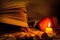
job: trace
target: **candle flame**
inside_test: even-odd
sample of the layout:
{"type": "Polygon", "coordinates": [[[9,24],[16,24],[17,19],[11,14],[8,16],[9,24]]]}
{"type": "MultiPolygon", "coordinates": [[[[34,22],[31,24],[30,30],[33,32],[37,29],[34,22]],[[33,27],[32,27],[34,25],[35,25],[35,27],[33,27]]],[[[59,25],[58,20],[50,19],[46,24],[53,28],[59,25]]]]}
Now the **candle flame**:
{"type": "Polygon", "coordinates": [[[48,24],[48,27],[50,27],[50,21],[48,24]]]}

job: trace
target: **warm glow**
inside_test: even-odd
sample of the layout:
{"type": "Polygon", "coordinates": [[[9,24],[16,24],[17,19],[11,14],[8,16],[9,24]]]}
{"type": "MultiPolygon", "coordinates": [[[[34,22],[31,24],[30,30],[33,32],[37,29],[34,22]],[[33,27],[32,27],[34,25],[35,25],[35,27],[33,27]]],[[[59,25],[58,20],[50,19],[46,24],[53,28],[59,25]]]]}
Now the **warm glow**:
{"type": "Polygon", "coordinates": [[[44,31],[46,30],[46,28],[51,27],[52,29],[52,20],[48,17],[46,18],[44,18],[41,22],[40,20],[39,27],[42,31],[44,31]]]}

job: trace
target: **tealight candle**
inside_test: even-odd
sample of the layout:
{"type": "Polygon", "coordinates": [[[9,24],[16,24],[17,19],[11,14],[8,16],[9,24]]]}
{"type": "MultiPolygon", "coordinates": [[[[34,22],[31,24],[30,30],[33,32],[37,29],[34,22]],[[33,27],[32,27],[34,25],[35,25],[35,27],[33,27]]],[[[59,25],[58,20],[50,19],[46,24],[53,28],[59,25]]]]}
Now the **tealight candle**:
{"type": "Polygon", "coordinates": [[[49,37],[53,36],[53,30],[50,26],[50,22],[49,21],[48,27],[47,27],[45,32],[46,32],[49,37]]]}

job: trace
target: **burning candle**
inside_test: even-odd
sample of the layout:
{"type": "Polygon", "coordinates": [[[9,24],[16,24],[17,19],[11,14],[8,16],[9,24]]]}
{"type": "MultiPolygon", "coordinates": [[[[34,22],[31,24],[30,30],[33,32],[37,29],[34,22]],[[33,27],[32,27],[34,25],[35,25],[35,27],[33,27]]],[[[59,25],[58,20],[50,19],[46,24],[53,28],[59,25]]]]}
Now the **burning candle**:
{"type": "Polygon", "coordinates": [[[47,35],[51,37],[52,35],[53,37],[53,30],[50,26],[50,21],[48,24],[48,28],[47,26],[46,31],[47,35]]]}

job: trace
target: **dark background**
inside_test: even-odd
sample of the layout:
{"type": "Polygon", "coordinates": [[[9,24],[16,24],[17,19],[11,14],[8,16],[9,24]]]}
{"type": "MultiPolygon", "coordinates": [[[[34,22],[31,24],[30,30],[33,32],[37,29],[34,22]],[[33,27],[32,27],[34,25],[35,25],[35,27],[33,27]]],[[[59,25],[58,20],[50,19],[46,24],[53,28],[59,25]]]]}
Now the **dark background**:
{"type": "Polygon", "coordinates": [[[40,20],[45,17],[48,16],[56,16],[58,19],[58,23],[60,23],[60,0],[6,0],[0,0],[0,13],[3,12],[2,10],[5,6],[6,5],[8,4],[8,7],[10,2],[12,3],[13,1],[13,3],[19,1],[20,2],[24,2],[25,4],[25,1],[27,1],[28,2],[26,6],[27,10],[28,14],[27,12],[28,16],[28,20],[40,20]]]}

